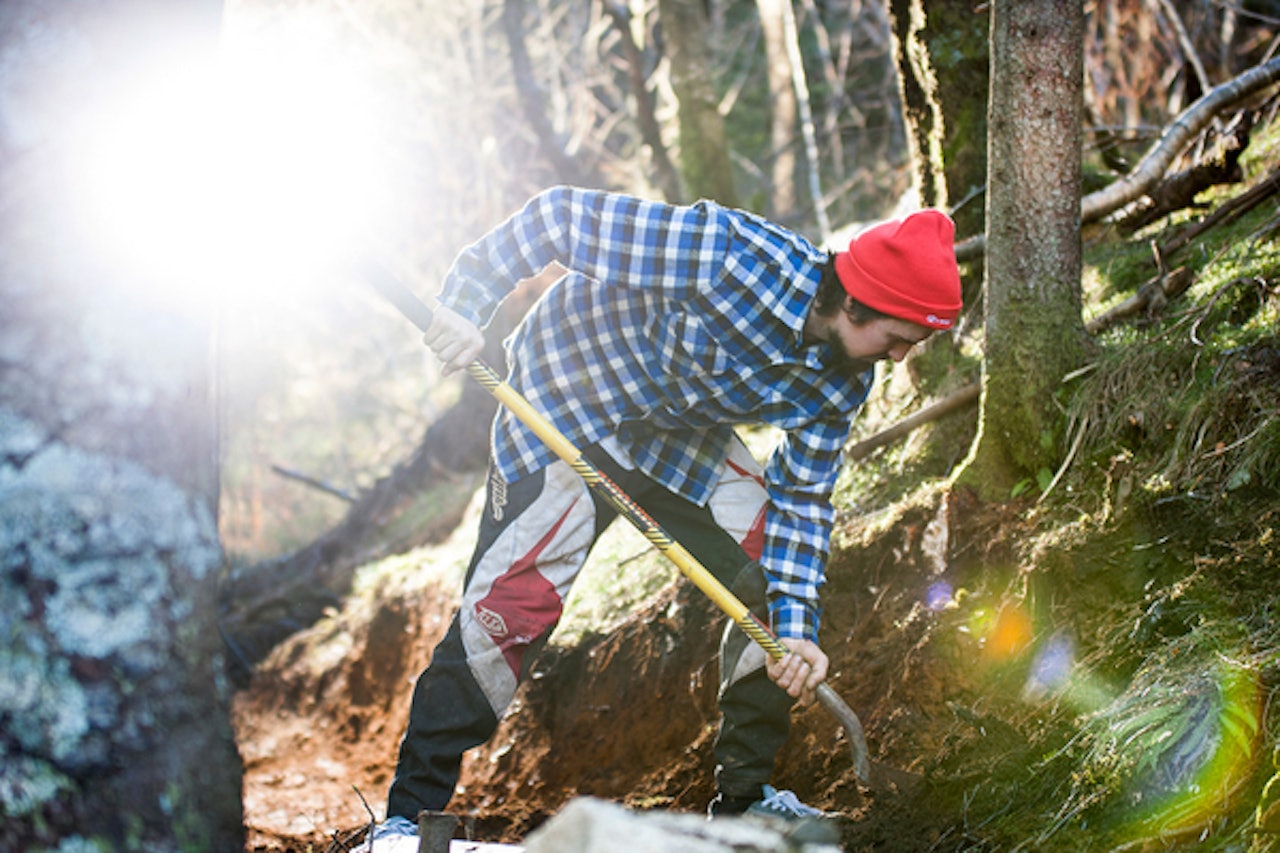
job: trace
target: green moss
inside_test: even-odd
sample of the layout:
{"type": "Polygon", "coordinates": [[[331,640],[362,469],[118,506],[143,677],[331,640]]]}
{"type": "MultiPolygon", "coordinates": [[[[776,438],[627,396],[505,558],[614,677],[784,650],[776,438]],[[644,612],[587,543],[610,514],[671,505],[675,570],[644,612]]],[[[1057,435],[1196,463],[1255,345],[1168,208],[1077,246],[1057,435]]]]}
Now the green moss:
{"type": "Polygon", "coordinates": [[[1141,242],[1108,241],[1086,244],[1084,256],[1083,291],[1087,317],[1101,312],[1134,293],[1140,285],[1151,278],[1155,271],[1150,246],[1141,242]]]}

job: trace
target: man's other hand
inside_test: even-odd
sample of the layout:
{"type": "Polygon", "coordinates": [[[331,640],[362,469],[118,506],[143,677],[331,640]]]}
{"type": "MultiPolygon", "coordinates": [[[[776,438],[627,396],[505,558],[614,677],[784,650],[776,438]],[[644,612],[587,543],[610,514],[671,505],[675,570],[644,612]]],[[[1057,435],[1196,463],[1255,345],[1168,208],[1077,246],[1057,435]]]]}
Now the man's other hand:
{"type": "Polygon", "coordinates": [[[780,659],[767,663],[768,676],[780,687],[793,697],[800,698],[807,702],[813,699],[814,692],[827,676],[829,661],[827,655],[812,641],[788,638],[781,638],[780,642],[788,649],[788,653],[780,659]]]}
{"type": "Polygon", "coordinates": [[[478,357],[485,343],[481,329],[454,311],[442,305],[435,308],[431,324],[423,336],[423,341],[435,354],[442,364],[442,374],[447,376],[458,370],[465,368],[478,357]]]}

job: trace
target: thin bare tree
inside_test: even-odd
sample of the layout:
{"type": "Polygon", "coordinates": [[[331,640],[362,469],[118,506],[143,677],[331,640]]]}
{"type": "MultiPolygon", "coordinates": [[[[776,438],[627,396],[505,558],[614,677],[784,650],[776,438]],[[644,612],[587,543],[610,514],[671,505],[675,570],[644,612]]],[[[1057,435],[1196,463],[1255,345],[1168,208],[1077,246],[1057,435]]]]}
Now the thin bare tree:
{"type": "Polygon", "coordinates": [[[786,20],[790,12],[790,0],[755,0],[764,38],[770,111],[771,173],[770,212],[780,219],[792,218],[798,199],[796,184],[797,157],[796,138],[798,109],[796,93],[793,87],[788,32],[786,20]]]}

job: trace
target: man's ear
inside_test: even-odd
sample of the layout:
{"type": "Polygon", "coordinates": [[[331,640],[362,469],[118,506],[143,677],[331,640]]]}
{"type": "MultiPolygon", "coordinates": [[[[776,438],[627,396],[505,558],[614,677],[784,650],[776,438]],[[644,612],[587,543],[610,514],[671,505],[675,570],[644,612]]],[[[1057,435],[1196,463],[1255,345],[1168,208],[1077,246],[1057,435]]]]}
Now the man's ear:
{"type": "Polygon", "coordinates": [[[860,310],[860,304],[851,296],[846,294],[841,307],[843,315],[855,326],[859,326],[864,325],[867,321],[864,313],[860,310]]]}

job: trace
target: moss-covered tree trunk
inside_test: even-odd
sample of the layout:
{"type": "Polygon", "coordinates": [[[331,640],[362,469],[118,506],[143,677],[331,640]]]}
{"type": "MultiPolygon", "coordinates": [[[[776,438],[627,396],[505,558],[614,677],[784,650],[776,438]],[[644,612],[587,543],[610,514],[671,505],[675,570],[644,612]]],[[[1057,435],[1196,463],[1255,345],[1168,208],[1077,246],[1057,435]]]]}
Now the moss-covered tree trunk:
{"type": "Polygon", "coordinates": [[[1019,481],[1049,472],[1059,459],[1062,419],[1053,399],[1063,376],[1081,363],[1085,338],[1081,310],[1081,251],[1080,220],[1083,12],[1079,0],[998,0],[992,5],[986,269],[985,288],[985,344],[980,432],[961,481],[976,485],[985,499],[1005,498],[1019,481]]]}
{"type": "Polygon", "coordinates": [[[215,47],[221,8],[216,0],[182,3],[6,0],[0,18],[0,312],[0,774],[0,850],[229,851],[242,850],[241,767],[231,729],[214,612],[221,553],[216,531],[217,440],[212,393],[210,318],[168,312],[95,241],[77,203],[76,169],[84,162],[83,144],[95,138],[79,123],[94,114],[109,115],[116,98],[163,48],[190,62],[215,47]]]}
{"type": "Polygon", "coordinates": [[[967,0],[889,0],[894,55],[916,182],[924,206],[958,207],[954,212],[959,236],[981,233],[983,220],[982,189],[986,181],[986,131],[988,72],[988,19],[967,0]]]}
{"type": "Polygon", "coordinates": [[[709,198],[731,206],[737,202],[724,122],[717,105],[718,101],[710,62],[709,31],[704,4],[699,0],[658,0],[665,50],[671,62],[671,84],[678,101],[678,113],[680,146],[679,159],[683,181],[691,198],[709,198]]]}

